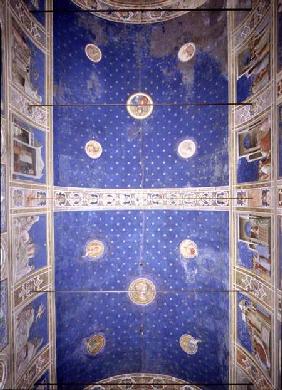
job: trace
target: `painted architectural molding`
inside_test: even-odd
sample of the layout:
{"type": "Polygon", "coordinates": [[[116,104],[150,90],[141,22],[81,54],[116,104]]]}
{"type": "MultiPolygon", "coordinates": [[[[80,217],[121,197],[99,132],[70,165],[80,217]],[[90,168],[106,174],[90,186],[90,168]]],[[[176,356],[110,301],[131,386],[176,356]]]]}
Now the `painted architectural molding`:
{"type": "Polygon", "coordinates": [[[11,187],[11,204],[12,212],[15,211],[29,209],[46,209],[48,204],[47,197],[47,190],[43,188],[28,188],[19,186],[11,187]]]}
{"type": "Polygon", "coordinates": [[[236,272],[236,286],[238,290],[248,294],[249,296],[254,298],[262,305],[268,310],[272,310],[272,291],[270,286],[268,286],[254,274],[245,269],[246,268],[237,267],[236,272]]]}
{"type": "Polygon", "coordinates": [[[47,345],[30,363],[25,372],[18,380],[17,383],[17,388],[28,388],[39,379],[47,368],[49,364],[49,346],[47,345]]]}
{"type": "MultiPolygon", "coordinates": [[[[179,0],[176,2],[172,0],[155,0],[150,2],[140,1],[134,1],[98,0],[72,0],[74,4],[84,9],[89,9],[94,10],[93,13],[98,16],[105,19],[123,23],[141,24],[161,22],[167,20],[175,18],[184,14],[189,11],[178,11],[177,8],[182,9],[187,8],[187,1],[183,0],[179,0]],[[134,8],[148,8],[147,12],[134,11],[134,8]],[[100,10],[108,10],[107,9],[112,11],[108,13],[98,11],[100,10]],[[119,11],[119,9],[129,9],[128,12],[124,11],[124,12],[119,11]],[[166,10],[171,8],[177,9],[173,12],[166,10]],[[159,11],[150,11],[150,8],[157,9],[159,11]]],[[[189,0],[189,8],[197,8],[204,4],[206,0],[189,0]]]]}
{"type": "Polygon", "coordinates": [[[48,275],[49,271],[48,268],[43,268],[32,274],[28,276],[28,278],[23,281],[21,281],[15,286],[14,291],[14,299],[15,307],[28,304],[34,298],[39,296],[38,291],[42,291],[43,292],[47,289],[48,285],[48,275]]]}
{"type": "Polygon", "coordinates": [[[26,4],[21,0],[10,0],[10,11],[13,16],[21,26],[26,33],[33,41],[37,46],[43,50],[46,50],[46,33],[45,29],[42,25],[29,11],[26,4]]]}
{"type": "Polygon", "coordinates": [[[248,102],[253,105],[242,106],[238,106],[235,110],[235,127],[241,126],[254,119],[264,111],[271,106],[272,98],[272,88],[267,86],[261,93],[254,97],[251,97],[248,102]]]}
{"type": "Polygon", "coordinates": [[[213,210],[227,210],[230,203],[228,187],[207,188],[171,189],[150,189],[108,190],[80,188],[73,189],[56,187],[54,190],[54,205],[55,211],[78,209],[84,210],[131,209],[161,209],[165,208],[174,209],[205,209],[209,208],[213,210]]]}
{"type": "Polygon", "coordinates": [[[10,101],[12,111],[21,116],[26,120],[32,125],[40,128],[47,131],[47,112],[46,107],[38,106],[30,106],[35,103],[27,96],[23,92],[18,90],[15,86],[11,86],[10,91],[10,96],[11,100],[10,101]]]}
{"type": "Polygon", "coordinates": [[[263,19],[266,15],[269,10],[270,6],[270,0],[258,0],[255,2],[253,2],[254,9],[250,12],[245,20],[236,29],[234,33],[234,46],[237,47],[243,44],[247,40],[249,39],[254,30],[257,26],[263,19]]]}
{"type": "Polygon", "coordinates": [[[131,374],[118,375],[113,377],[107,378],[103,380],[98,382],[98,384],[85,387],[84,390],[106,390],[111,383],[117,385],[115,384],[119,383],[118,388],[122,390],[126,390],[129,386],[134,388],[134,385],[139,385],[138,389],[143,383],[147,390],[155,390],[156,388],[160,388],[163,390],[170,390],[174,389],[174,384],[177,388],[177,390],[200,390],[199,386],[190,385],[189,382],[167,375],[147,373],[135,373],[131,374]]]}
{"type": "Polygon", "coordinates": [[[7,122],[6,118],[1,115],[1,162],[4,163],[6,162],[7,158],[7,122]]]}
{"type": "Polygon", "coordinates": [[[254,187],[247,187],[249,188],[236,189],[234,195],[234,207],[246,209],[254,209],[258,208],[267,209],[273,207],[272,194],[273,188],[269,187],[260,187],[262,188],[254,187]]]}
{"type": "Polygon", "coordinates": [[[255,390],[272,390],[273,388],[269,380],[261,369],[248,352],[244,348],[237,344],[236,348],[237,364],[247,375],[250,379],[254,385],[255,390]]]}

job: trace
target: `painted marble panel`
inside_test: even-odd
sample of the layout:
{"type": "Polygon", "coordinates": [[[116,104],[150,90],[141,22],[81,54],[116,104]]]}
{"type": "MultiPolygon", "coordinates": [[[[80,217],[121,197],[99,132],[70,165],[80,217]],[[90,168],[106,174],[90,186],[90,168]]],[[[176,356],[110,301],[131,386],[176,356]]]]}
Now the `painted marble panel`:
{"type": "Polygon", "coordinates": [[[46,183],[46,171],[45,167],[46,163],[46,140],[45,133],[30,126],[26,123],[14,116],[12,123],[12,132],[13,136],[12,147],[12,171],[14,179],[34,181],[41,183],[46,183]]]}
{"type": "Polygon", "coordinates": [[[7,206],[8,208],[7,199],[6,178],[6,165],[2,164],[1,165],[1,233],[6,231],[7,229],[7,206]]]}
{"type": "Polygon", "coordinates": [[[47,298],[45,293],[34,300],[20,311],[16,314],[15,329],[16,360],[16,370],[17,376],[21,375],[25,370],[30,362],[48,342],[47,298]]]}
{"type": "Polygon", "coordinates": [[[22,277],[26,276],[33,271],[39,269],[47,264],[46,231],[46,215],[42,214],[43,215],[22,216],[13,218],[13,232],[12,236],[13,244],[14,272],[15,281],[19,281],[22,277]]]}
{"type": "Polygon", "coordinates": [[[11,30],[11,59],[12,63],[11,76],[13,83],[33,101],[38,104],[45,102],[45,58],[44,54],[30,39],[23,31],[16,22],[17,21],[13,20],[11,30]]]}
{"type": "Polygon", "coordinates": [[[270,48],[271,32],[269,27],[271,24],[270,17],[265,17],[246,44],[237,54],[237,101],[240,102],[244,101],[254,94],[261,90],[270,81],[271,73],[270,65],[271,61],[270,48]]]}
{"type": "Polygon", "coordinates": [[[247,297],[240,293],[238,293],[237,300],[238,304],[237,313],[237,335],[239,343],[249,352],[250,352],[264,372],[269,376],[271,375],[271,355],[272,351],[271,338],[271,315],[259,305],[252,301],[247,297]]]}
{"type": "Polygon", "coordinates": [[[8,336],[9,330],[8,332],[9,327],[8,318],[8,288],[7,279],[3,280],[1,280],[0,285],[0,297],[1,295],[0,304],[0,351],[4,349],[8,343],[8,336]]]}
{"type": "Polygon", "coordinates": [[[271,254],[271,234],[270,230],[271,226],[271,218],[263,218],[252,216],[250,218],[241,216],[243,217],[239,217],[239,239],[237,245],[237,251],[238,255],[237,260],[238,265],[249,269],[254,273],[268,282],[271,283],[271,271],[272,267],[271,254]]]}
{"type": "Polygon", "coordinates": [[[238,160],[237,165],[237,182],[239,183],[271,180],[271,117],[269,113],[259,119],[252,125],[247,127],[237,134],[237,156],[238,160]]]}
{"type": "Polygon", "coordinates": [[[228,289],[228,212],[147,211],[115,211],[111,212],[63,212],[55,214],[56,290],[73,290],[73,293],[56,293],[57,324],[57,349],[58,381],[69,383],[73,380],[87,382],[126,372],[166,372],[186,380],[222,382],[227,381],[228,365],[228,318],[229,302],[227,293],[205,293],[205,289],[223,291],[228,289]],[[142,277],[151,280],[156,288],[156,295],[152,303],[144,306],[135,303],[129,299],[128,288],[133,279],[142,277]],[[89,354],[85,348],[85,340],[94,334],[104,335],[106,341],[102,351],[94,356],[89,354]],[[189,356],[180,348],[179,339],[185,333],[191,334],[195,339],[200,339],[197,354],[189,356]],[[180,243],[186,239],[194,240],[197,248],[190,259],[184,258],[180,251],[180,243]]]}

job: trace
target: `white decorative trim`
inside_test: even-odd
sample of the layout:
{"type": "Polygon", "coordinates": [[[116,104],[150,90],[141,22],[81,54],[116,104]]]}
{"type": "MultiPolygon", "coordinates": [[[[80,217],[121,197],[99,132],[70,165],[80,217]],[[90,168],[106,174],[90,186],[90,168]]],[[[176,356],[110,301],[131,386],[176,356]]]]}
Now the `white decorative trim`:
{"type": "Polygon", "coordinates": [[[55,211],[70,210],[87,210],[138,209],[197,209],[228,210],[230,202],[230,197],[228,187],[195,188],[183,189],[124,189],[116,190],[108,189],[67,188],[56,187],[53,194],[55,211]]]}

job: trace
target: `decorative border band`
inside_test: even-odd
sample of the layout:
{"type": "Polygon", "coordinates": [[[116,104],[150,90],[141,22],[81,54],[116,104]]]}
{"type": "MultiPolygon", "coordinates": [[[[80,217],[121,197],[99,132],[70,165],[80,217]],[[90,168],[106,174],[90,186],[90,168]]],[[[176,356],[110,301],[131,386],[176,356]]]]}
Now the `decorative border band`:
{"type": "Polygon", "coordinates": [[[249,353],[239,345],[237,343],[236,348],[236,352],[237,359],[236,357],[237,364],[247,375],[253,383],[255,389],[264,390],[269,390],[273,389],[271,384],[264,374],[258,366],[251,357],[249,353]]]}
{"type": "Polygon", "coordinates": [[[21,388],[22,389],[27,388],[31,388],[32,383],[34,383],[44,372],[47,368],[49,363],[49,345],[47,345],[42,351],[39,355],[38,354],[34,360],[33,360],[24,374],[17,382],[17,388],[21,388]]]}
{"type": "Polygon", "coordinates": [[[170,189],[130,189],[110,190],[78,188],[73,189],[56,187],[54,190],[54,207],[55,211],[72,210],[84,210],[143,209],[205,209],[210,208],[214,210],[228,210],[230,202],[230,194],[228,187],[208,188],[170,189]]]}
{"type": "Polygon", "coordinates": [[[27,34],[34,42],[40,49],[46,50],[46,33],[45,29],[28,10],[25,4],[20,0],[10,0],[10,9],[13,16],[23,28],[27,34]]]}
{"type": "Polygon", "coordinates": [[[38,293],[33,291],[40,291],[44,292],[47,288],[48,284],[48,272],[49,272],[48,268],[43,268],[34,273],[28,277],[25,281],[21,281],[15,286],[14,295],[14,302],[15,308],[20,305],[26,304],[30,301],[35,297],[38,296],[38,293]]]}
{"type": "Polygon", "coordinates": [[[264,282],[260,281],[255,275],[245,269],[241,269],[238,265],[236,268],[236,286],[241,292],[245,292],[249,295],[254,298],[262,305],[267,309],[271,311],[272,303],[272,293],[271,288],[267,286],[264,282]]]}

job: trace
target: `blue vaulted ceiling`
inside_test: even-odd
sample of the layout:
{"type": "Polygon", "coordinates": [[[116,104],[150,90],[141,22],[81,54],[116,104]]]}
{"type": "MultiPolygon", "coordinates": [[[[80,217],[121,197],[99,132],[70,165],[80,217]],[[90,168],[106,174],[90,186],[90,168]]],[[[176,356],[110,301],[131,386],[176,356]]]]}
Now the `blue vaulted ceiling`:
{"type": "MultiPolygon", "coordinates": [[[[54,154],[55,164],[55,185],[106,188],[131,188],[216,186],[228,184],[228,155],[227,150],[228,108],[224,106],[187,107],[182,103],[216,103],[228,101],[228,82],[226,74],[227,39],[226,34],[226,16],[224,12],[211,16],[209,12],[197,13],[197,19],[188,14],[167,22],[148,25],[128,25],[106,21],[87,13],[59,13],[55,15],[54,36],[54,76],[56,104],[89,103],[97,106],[56,108],[54,113],[55,127],[54,154]],[[152,115],[143,121],[133,119],[127,112],[125,105],[128,98],[133,92],[146,92],[151,96],[155,105],[152,115]],[[177,144],[186,137],[192,138],[197,143],[197,150],[193,159],[186,161],[176,155],[177,144]],[[192,62],[182,63],[176,58],[179,48],[187,41],[195,42],[197,50],[192,62]],[[103,145],[103,153],[100,159],[92,160],[84,153],[85,142],[94,138],[103,145]],[[102,60],[96,65],[85,56],[85,45],[93,42],[102,50],[102,60]],[[156,105],[172,103],[170,107],[156,105]]],[[[68,3],[60,0],[60,7],[71,7],[68,3]]]]}
{"type": "MultiPolygon", "coordinates": [[[[185,15],[169,21],[146,25],[133,25],[110,22],[88,13],[54,13],[54,104],[61,105],[76,103],[82,106],[54,107],[54,180],[56,186],[102,188],[174,188],[228,185],[228,109],[224,106],[187,106],[182,103],[216,103],[228,101],[226,69],[227,45],[225,13],[208,13],[204,11],[185,15]],[[152,97],[154,104],[153,114],[145,120],[136,120],[128,115],[125,105],[129,96],[136,92],[145,92],[152,97]],[[195,155],[186,161],[177,155],[177,144],[186,137],[194,140],[197,147],[195,155]],[[190,41],[196,44],[196,55],[189,63],[180,63],[177,58],[178,49],[185,43],[190,41]],[[92,139],[98,140],[103,148],[102,156],[94,161],[84,151],[85,143],[92,139]],[[87,43],[95,43],[102,50],[102,60],[96,64],[88,60],[84,50],[87,43]]],[[[84,387],[73,383],[94,383],[107,377],[124,373],[143,372],[161,373],[196,383],[213,382],[215,390],[228,381],[228,320],[229,310],[228,287],[228,251],[229,217],[227,212],[195,211],[136,211],[57,212],[54,217],[55,235],[57,346],[57,374],[59,384],[71,382],[74,389],[84,387]],[[147,306],[139,306],[130,301],[127,291],[130,282],[140,276],[153,280],[157,290],[156,300],[147,306]],[[96,357],[85,352],[84,340],[91,335],[103,333],[107,345],[96,357]],[[102,258],[92,262],[84,256],[86,243],[95,238],[104,242],[105,252],[102,258]],[[201,340],[196,355],[188,355],[179,347],[179,338],[186,332],[201,340]],[[196,242],[199,254],[187,263],[179,255],[179,243],[187,238],[196,242]]],[[[68,1],[60,0],[60,8],[77,9],[68,1]]]]}

